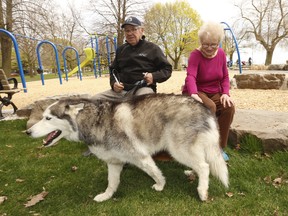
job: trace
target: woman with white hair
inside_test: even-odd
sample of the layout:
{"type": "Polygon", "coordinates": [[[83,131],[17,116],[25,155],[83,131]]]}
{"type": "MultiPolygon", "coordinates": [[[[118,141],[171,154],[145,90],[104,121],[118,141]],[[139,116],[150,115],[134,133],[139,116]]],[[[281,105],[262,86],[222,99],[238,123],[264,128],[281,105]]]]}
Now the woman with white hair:
{"type": "MultiPolygon", "coordinates": [[[[202,103],[211,110],[211,112],[215,114],[218,120],[220,135],[220,146],[223,150],[227,146],[230,125],[231,125],[235,111],[234,103],[229,94],[230,84],[226,60],[226,55],[223,49],[219,48],[219,44],[224,36],[224,29],[220,23],[208,22],[202,26],[198,32],[200,47],[199,47],[191,52],[188,62],[187,73],[182,93],[186,95],[189,95],[202,103]]],[[[223,157],[226,161],[230,159],[227,154],[223,151],[223,157]]]]}

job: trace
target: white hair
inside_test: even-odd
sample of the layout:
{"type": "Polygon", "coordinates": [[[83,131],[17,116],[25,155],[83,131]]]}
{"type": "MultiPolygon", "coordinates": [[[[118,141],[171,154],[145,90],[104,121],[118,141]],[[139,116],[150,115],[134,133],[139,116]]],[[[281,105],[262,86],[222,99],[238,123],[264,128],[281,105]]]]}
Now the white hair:
{"type": "Polygon", "coordinates": [[[223,26],[220,23],[216,22],[210,21],[205,23],[199,28],[198,35],[200,42],[205,38],[214,39],[218,41],[220,43],[224,37],[224,30],[223,26]]]}

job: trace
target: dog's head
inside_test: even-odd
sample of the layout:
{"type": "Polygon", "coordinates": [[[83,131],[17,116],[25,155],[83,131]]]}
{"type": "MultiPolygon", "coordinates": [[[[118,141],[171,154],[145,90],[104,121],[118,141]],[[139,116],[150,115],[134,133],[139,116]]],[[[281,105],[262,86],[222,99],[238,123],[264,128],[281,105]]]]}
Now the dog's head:
{"type": "Polygon", "coordinates": [[[44,111],[42,120],[35,124],[26,131],[27,134],[34,138],[42,137],[48,135],[43,141],[43,146],[48,147],[54,145],[62,138],[66,138],[68,140],[74,141],[78,141],[78,132],[77,128],[76,117],[80,110],[82,110],[84,106],[83,102],[76,103],[74,102],[72,103],[66,100],[61,100],[56,102],[51,105],[44,111]]]}

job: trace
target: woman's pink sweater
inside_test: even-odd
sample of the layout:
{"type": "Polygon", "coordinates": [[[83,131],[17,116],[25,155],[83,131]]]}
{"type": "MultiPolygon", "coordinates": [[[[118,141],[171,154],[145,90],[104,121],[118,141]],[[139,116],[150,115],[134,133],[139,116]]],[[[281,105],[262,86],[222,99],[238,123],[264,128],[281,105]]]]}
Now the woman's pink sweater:
{"type": "Polygon", "coordinates": [[[185,84],[183,88],[183,93],[190,95],[199,93],[197,91],[208,93],[214,93],[229,94],[230,84],[227,66],[226,63],[226,55],[223,49],[219,48],[216,56],[212,58],[205,58],[199,50],[197,49],[191,52],[188,62],[187,75],[185,80],[185,84]]]}

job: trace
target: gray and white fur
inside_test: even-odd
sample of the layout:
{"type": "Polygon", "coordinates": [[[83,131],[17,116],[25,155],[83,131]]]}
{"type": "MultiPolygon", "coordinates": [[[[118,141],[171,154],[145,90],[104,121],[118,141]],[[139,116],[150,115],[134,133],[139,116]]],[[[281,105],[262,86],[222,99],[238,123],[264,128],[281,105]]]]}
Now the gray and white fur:
{"type": "Polygon", "coordinates": [[[175,160],[194,170],[200,179],[197,188],[200,199],[204,201],[208,199],[209,176],[210,172],[222,182],[228,188],[228,171],[226,163],[222,157],[219,145],[219,133],[216,118],[203,105],[190,97],[179,95],[153,94],[139,96],[122,102],[82,99],[63,99],[49,106],[43,114],[43,119],[27,130],[27,134],[35,138],[49,135],[43,145],[52,146],[62,138],[73,141],[81,141],[88,144],[90,151],[100,159],[106,162],[108,166],[108,186],[104,193],[97,195],[93,200],[100,202],[110,199],[117,189],[120,182],[120,174],[125,163],[130,163],[141,169],[154,179],[155,184],[151,187],[157,191],[162,191],[165,185],[165,178],[151,156],[162,150],[168,151],[175,160]]]}

